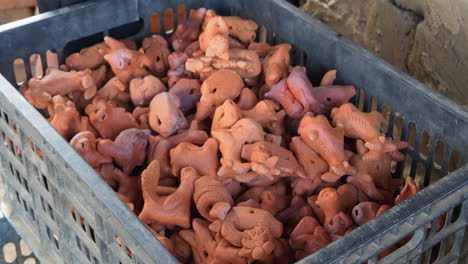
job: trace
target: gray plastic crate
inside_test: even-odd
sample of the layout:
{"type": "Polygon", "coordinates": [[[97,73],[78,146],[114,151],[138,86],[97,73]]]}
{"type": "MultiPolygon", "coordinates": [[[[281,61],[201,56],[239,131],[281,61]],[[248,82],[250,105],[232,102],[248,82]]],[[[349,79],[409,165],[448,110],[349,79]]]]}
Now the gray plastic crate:
{"type": "Polygon", "coordinates": [[[32,252],[31,254],[29,249],[24,242],[25,241],[21,242],[21,238],[9,223],[6,218],[5,219],[0,212],[0,264],[12,263],[13,264],[35,264],[33,263],[39,264],[39,262],[32,252]]]}
{"type": "MultiPolygon", "coordinates": [[[[254,20],[263,27],[260,33],[271,43],[286,41],[294,45],[293,63],[306,66],[314,83],[329,69],[338,69],[338,83],[355,85],[360,93],[353,100],[364,111],[375,109],[383,112],[388,119],[386,133],[411,142],[411,146],[406,152],[406,160],[396,166],[395,177],[412,177],[428,187],[411,198],[314,254],[304,259],[301,263],[444,263],[461,263],[467,252],[468,184],[468,113],[460,107],[336,33],[318,21],[284,1],[278,0],[186,0],[105,0],[92,3],[83,3],[9,24],[0,26],[0,129],[5,144],[0,144],[1,174],[4,179],[6,194],[3,208],[7,217],[43,263],[174,263],[174,259],[94,171],[27,101],[18,92],[12,63],[18,58],[26,62],[26,74],[29,79],[35,71],[29,64],[31,54],[40,54],[42,65],[47,66],[46,50],[55,50],[61,62],[70,53],[100,41],[104,35],[140,40],[150,32],[150,20],[168,14],[200,7],[212,8],[222,15],[241,14],[254,20]],[[379,253],[413,232],[413,237],[407,244],[382,260],[376,260],[379,253]],[[446,214],[443,230],[427,229],[429,223],[435,225],[438,217],[446,214]],[[116,243],[116,237],[120,238],[122,244],[116,243]]],[[[177,19],[175,15],[171,22],[161,24],[161,31],[170,31],[177,19]]]]}

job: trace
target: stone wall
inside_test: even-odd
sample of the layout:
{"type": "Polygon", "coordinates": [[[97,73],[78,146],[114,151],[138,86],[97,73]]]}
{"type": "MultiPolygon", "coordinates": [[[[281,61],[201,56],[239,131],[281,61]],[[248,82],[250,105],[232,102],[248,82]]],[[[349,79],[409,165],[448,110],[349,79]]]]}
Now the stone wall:
{"type": "Polygon", "coordinates": [[[319,19],[340,33],[373,52],[432,88],[460,104],[468,107],[468,1],[461,0],[312,0],[303,0],[301,8],[319,19]]]}

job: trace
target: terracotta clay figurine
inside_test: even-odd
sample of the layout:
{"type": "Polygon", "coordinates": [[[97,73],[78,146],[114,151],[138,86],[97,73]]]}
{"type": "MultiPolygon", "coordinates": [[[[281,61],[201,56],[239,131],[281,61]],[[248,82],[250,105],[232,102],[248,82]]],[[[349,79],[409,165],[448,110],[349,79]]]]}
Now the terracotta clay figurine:
{"type": "Polygon", "coordinates": [[[199,174],[208,176],[215,177],[218,169],[219,164],[218,153],[218,144],[217,139],[211,138],[205,142],[203,146],[199,147],[190,143],[186,142],[181,143],[174,148],[170,150],[170,156],[172,171],[173,175],[179,175],[181,169],[185,167],[192,167],[196,169],[199,174]]]}
{"type": "Polygon", "coordinates": [[[91,99],[96,93],[97,89],[91,75],[91,70],[87,69],[80,72],[73,71],[69,72],[62,71],[57,69],[51,68],[45,76],[41,79],[33,78],[29,80],[28,85],[29,89],[24,94],[30,103],[37,108],[42,109],[46,109],[53,96],[58,95],[66,95],[74,91],[79,91],[84,93],[85,100],[91,99]]]}
{"type": "Polygon", "coordinates": [[[136,78],[131,80],[129,86],[130,95],[134,106],[138,106],[145,107],[149,106],[152,99],[159,93],[167,91],[167,89],[160,79],[151,75],[149,75],[143,78],[136,78]]]}
{"type": "Polygon", "coordinates": [[[402,202],[415,194],[421,190],[421,188],[415,184],[414,180],[410,177],[407,177],[403,188],[400,192],[400,193],[395,199],[395,204],[398,204],[402,202]]]}
{"type": "Polygon", "coordinates": [[[93,82],[94,82],[98,90],[109,80],[109,72],[106,65],[101,65],[100,67],[95,70],[92,71],[91,76],[93,78],[93,82]]]}
{"type": "MultiPolygon", "coordinates": [[[[149,75],[149,72],[145,68],[151,68],[153,61],[146,55],[142,52],[132,50],[127,48],[122,48],[114,50],[104,56],[104,59],[108,62],[112,69],[115,75],[124,83],[128,83],[130,79],[135,77],[140,78],[149,75]]],[[[104,38],[105,43],[109,45],[108,43],[113,39],[108,36],[104,38]]]]}
{"type": "Polygon", "coordinates": [[[88,105],[85,110],[86,113],[89,117],[90,122],[95,129],[99,132],[99,135],[105,139],[109,139],[113,140],[122,131],[129,128],[133,128],[138,127],[138,123],[136,121],[133,117],[131,113],[127,112],[124,108],[118,107],[114,101],[95,98],[93,101],[93,103],[88,105]]]}
{"type": "MultiPolygon", "coordinates": [[[[363,157],[369,150],[365,145],[362,140],[356,140],[356,146],[357,154],[351,158],[350,162],[357,170],[359,174],[367,174],[371,176],[375,186],[381,189],[393,192],[395,189],[395,187],[401,185],[401,179],[393,179],[391,175],[391,166],[393,158],[390,153],[386,153],[382,154],[380,159],[376,160],[364,160],[363,157]]],[[[397,161],[401,161],[403,159],[396,159],[397,161]]]]}
{"type": "Polygon", "coordinates": [[[116,77],[113,77],[100,89],[97,92],[97,96],[98,96],[104,99],[113,99],[117,98],[119,94],[126,91],[126,84],[125,84],[116,77]]]}
{"type": "Polygon", "coordinates": [[[192,250],[190,244],[187,243],[179,234],[179,232],[184,232],[189,230],[182,230],[180,231],[176,231],[171,233],[170,239],[174,245],[174,255],[180,263],[185,263],[189,262],[192,258],[192,250]]]}
{"type": "Polygon", "coordinates": [[[211,222],[215,221],[217,218],[210,215],[210,210],[215,207],[217,203],[227,203],[231,206],[233,206],[234,202],[232,197],[227,188],[219,181],[214,177],[207,176],[203,176],[195,181],[193,199],[199,213],[207,220],[211,222]]]}
{"type": "Polygon", "coordinates": [[[211,74],[215,72],[215,68],[211,65],[213,61],[213,58],[206,56],[202,56],[200,57],[192,58],[188,58],[185,63],[185,69],[190,72],[193,73],[197,73],[200,77],[200,81],[202,82],[206,80],[211,74]]]}
{"type": "Polygon", "coordinates": [[[209,20],[204,31],[199,35],[199,41],[200,49],[204,52],[207,57],[216,57],[220,58],[224,60],[229,60],[229,56],[228,51],[229,47],[228,32],[229,30],[227,25],[224,21],[222,17],[218,16],[209,20]]]}
{"type": "MultiPolygon", "coordinates": [[[[65,63],[70,70],[76,70],[80,71],[88,68],[90,69],[94,69],[100,66],[105,64],[104,56],[111,51],[110,47],[106,44],[102,42],[86,48],[81,49],[79,53],[74,53],[67,57],[65,63]]],[[[125,46],[122,42],[122,48],[125,48],[125,46]]]]}
{"type": "Polygon", "coordinates": [[[233,36],[239,40],[243,43],[247,44],[255,39],[258,26],[253,20],[246,19],[236,16],[225,16],[223,18],[228,26],[229,30],[229,35],[233,36]]]}
{"type": "Polygon", "coordinates": [[[314,217],[310,216],[305,216],[297,225],[291,234],[289,241],[292,247],[292,248],[296,250],[295,256],[297,261],[309,255],[314,253],[329,244],[331,240],[327,232],[317,221],[314,217]]]}
{"type": "Polygon", "coordinates": [[[194,79],[182,78],[175,83],[169,90],[169,92],[177,96],[180,100],[181,104],[179,108],[183,113],[187,113],[195,107],[201,96],[201,85],[199,80],[194,79]]]}
{"type": "Polygon", "coordinates": [[[290,145],[289,143],[289,148],[295,155],[300,165],[304,168],[307,178],[311,180],[327,172],[329,168],[327,162],[320,157],[317,152],[316,152],[308,145],[304,141],[301,137],[297,136],[292,138],[290,145]]]}
{"type": "Polygon", "coordinates": [[[282,211],[276,214],[275,217],[279,220],[284,223],[284,230],[283,235],[287,237],[291,234],[294,229],[303,217],[308,216],[314,216],[314,212],[305,199],[298,195],[294,195],[291,200],[289,207],[282,211]]]}
{"type": "Polygon", "coordinates": [[[390,208],[390,206],[385,204],[381,205],[381,206],[373,202],[372,202],[366,201],[368,202],[362,202],[358,204],[353,208],[352,213],[352,217],[354,221],[355,224],[360,226],[364,224],[370,220],[380,215],[384,212],[390,208]]]}
{"type": "Polygon", "coordinates": [[[133,110],[132,115],[137,122],[139,123],[139,127],[142,129],[151,129],[149,123],[149,107],[137,107],[133,110]]]}
{"type": "Polygon", "coordinates": [[[356,172],[355,168],[351,166],[348,162],[349,157],[345,154],[344,147],[344,130],[340,127],[333,128],[330,124],[325,116],[321,115],[314,117],[311,113],[307,113],[302,119],[299,127],[298,132],[303,140],[307,144],[324,158],[327,162],[331,170],[321,176],[322,179],[329,182],[335,182],[343,176],[346,175],[355,174],[356,172]]]}
{"type": "MultiPolygon", "coordinates": [[[[244,44],[248,44],[255,39],[258,26],[253,20],[245,19],[238,16],[222,16],[223,19],[228,26],[229,30],[229,35],[237,39],[244,44]]],[[[206,12],[205,17],[203,24],[203,28],[205,31],[209,22],[213,19],[217,17],[216,12],[210,9],[206,12]]]]}
{"type": "Polygon", "coordinates": [[[376,201],[383,202],[385,199],[385,191],[390,192],[390,196],[402,182],[400,179],[393,179],[391,173],[392,157],[387,153],[383,153],[380,159],[363,160],[363,156],[369,151],[365,146],[363,141],[357,139],[356,144],[356,148],[358,152],[358,155],[354,155],[350,160],[350,164],[356,168],[357,174],[348,176],[346,180],[358,188],[362,192],[366,194],[370,198],[376,201]]]}
{"type": "Polygon", "coordinates": [[[101,176],[116,192],[121,194],[125,196],[134,207],[133,210],[135,213],[139,213],[141,209],[142,199],[141,182],[141,178],[138,176],[129,176],[113,166],[112,164],[105,164],[95,170],[101,175],[101,176]]]}
{"type": "Polygon", "coordinates": [[[185,117],[179,108],[180,106],[180,101],[177,96],[167,92],[163,92],[156,95],[150,102],[149,123],[152,129],[160,134],[164,137],[167,137],[174,134],[175,132],[179,130],[187,127],[187,121],[185,117]]]}
{"type": "Polygon", "coordinates": [[[241,206],[244,201],[254,202],[255,208],[259,208],[267,211],[274,215],[288,207],[290,202],[290,198],[287,194],[287,184],[283,182],[279,182],[273,185],[265,187],[254,187],[249,189],[242,194],[236,199],[236,203],[241,206]]]}
{"type": "Polygon", "coordinates": [[[289,73],[290,56],[289,53],[291,46],[290,44],[280,44],[276,45],[269,55],[263,60],[262,65],[265,77],[265,82],[269,87],[276,83],[282,79],[287,77],[289,73]]]}
{"type": "Polygon", "coordinates": [[[168,60],[170,68],[167,75],[168,75],[168,85],[169,89],[171,87],[181,79],[184,78],[191,78],[192,76],[192,72],[187,69],[186,68],[186,62],[188,58],[187,54],[186,54],[182,52],[177,52],[177,51],[172,53],[168,56],[168,60]]]}
{"type": "Polygon", "coordinates": [[[174,193],[166,196],[159,196],[157,193],[157,188],[160,176],[159,167],[159,162],[156,160],[151,162],[142,174],[142,184],[143,198],[145,202],[143,209],[139,216],[140,220],[144,223],[148,224],[153,223],[158,223],[167,226],[179,226],[183,228],[190,228],[190,204],[194,189],[194,182],[199,176],[195,169],[188,167],[181,170],[181,181],[180,185],[174,193]]]}
{"type": "Polygon", "coordinates": [[[175,33],[170,37],[170,41],[175,51],[184,51],[187,46],[191,43],[198,39],[200,33],[201,27],[206,10],[205,8],[201,8],[197,10],[192,9],[187,20],[184,24],[179,24],[176,29],[175,33]]]}
{"type": "Polygon", "coordinates": [[[331,188],[326,188],[321,190],[317,198],[316,204],[322,209],[325,215],[324,226],[327,231],[331,234],[335,234],[342,235],[352,226],[353,222],[349,215],[347,214],[350,210],[357,202],[357,191],[351,186],[346,184],[341,186],[337,189],[331,188]]]}
{"type": "Polygon", "coordinates": [[[328,86],[333,85],[334,82],[336,78],[337,71],[335,70],[330,70],[329,72],[328,70],[322,78],[321,83],[320,81],[320,86],[328,86]]]}
{"type": "Polygon", "coordinates": [[[67,140],[68,140],[78,133],[82,131],[94,131],[89,122],[88,117],[82,116],[77,110],[74,103],[67,98],[59,95],[57,95],[52,98],[51,103],[48,108],[50,116],[49,121],[54,128],[67,140]]]}
{"type": "Polygon", "coordinates": [[[145,152],[150,134],[150,130],[143,130],[135,128],[132,128],[121,131],[114,141],[108,140],[101,140],[98,145],[98,152],[102,153],[111,157],[122,167],[124,173],[130,174],[137,165],[142,165],[146,157],[145,152]]]}
{"type": "Polygon", "coordinates": [[[190,143],[196,145],[203,145],[208,138],[208,134],[204,131],[199,129],[197,121],[192,121],[189,129],[181,131],[180,133],[166,138],[159,136],[155,137],[151,136],[149,139],[149,144],[147,157],[148,163],[154,160],[158,160],[160,164],[161,178],[162,179],[173,176],[172,171],[170,164],[170,149],[174,148],[179,144],[183,142],[190,143]]]}
{"type": "Polygon", "coordinates": [[[379,159],[375,156],[381,152],[392,152],[397,150],[397,146],[387,141],[384,134],[380,130],[383,119],[382,115],[378,112],[364,113],[358,110],[355,106],[350,103],[347,103],[338,108],[333,109],[331,116],[335,125],[343,128],[347,137],[365,140],[365,146],[371,150],[377,151],[375,152],[369,152],[362,156],[363,160],[370,159],[379,159]]]}
{"type": "Polygon", "coordinates": [[[330,86],[316,87],[314,88],[309,80],[304,67],[296,66],[292,70],[285,82],[281,81],[271,87],[271,89],[264,95],[267,97],[276,100],[283,106],[290,117],[295,118],[299,118],[309,111],[318,114],[328,114],[333,107],[339,106],[347,102],[350,98],[354,96],[356,92],[354,86],[330,86]]]}
{"type": "Polygon", "coordinates": [[[228,177],[234,174],[242,174],[248,172],[251,168],[251,164],[247,162],[245,164],[241,159],[241,153],[243,145],[258,142],[264,140],[264,132],[260,125],[252,119],[245,118],[238,121],[229,129],[220,129],[212,131],[212,136],[220,142],[220,151],[222,155],[221,166],[218,172],[218,176],[224,177],[228,177]]]}
{"type": "Polygon", "coordinates": [[[232,127],[235,123],[241,119],[241,112],[233,100],[228,99],[224,101],[224,103],[216,108],[214,115],[212,119],[213,120],[211,128],[212,132],[213,130],[222,129],[228,129],[232,127]]]}
{"type": "Polygon", "coordinates": [[[194,263],[198,264],[209,263],[227,263],[238,264],[247,263],[247,259],[244,257],[239,255],[239,250],[223,240],[219,241],[208,228],[209,222],[196,217],[192,222],[193,230],[182,230],[178,233],[185,241],[191,245],[194,263]]]}
{"type": "Polygon", "coordinates": [[[271,254],[275,249],[275,243],[273,241],[277,239],[282,235],[283,229],[282,223],[277,220],[268,212],[264,210],[255,208],[240,206],[235,206],[222,218],[212,223],[209,228],[212,231],[221,233],[222,237],[232,245],[240,248],[239,255],[255,260],[261,259],[271,254]]]}
{"type": "Polygon", "coordinates": [[[246,118],[250,118],[256,121],[261,124],[265,128],[270,128],[275,121],[282,120],[282,116],[281,109],[280,105],[272,100],[266,99],[258,102],[252,109],[248,110],[241,110],[241,115],[246,118]]]}
{"type": "Polygon", "coordinates": [[[170,53],[167,42],[163,36],[157,35],[153,35],[142,40],[142,48],[149,59],[153,61],[150,69],[152,73],[158,77],[164,77],[169,69],[168,57],[170,53]]]}
{"type": "Polygon", "coordinates": [[[198,104],[197,105],[197,111],[195,117],[196,120],[203,120],[208,117],[214,114],[216,107],[224,103],[225,99],[234,99],[238,97],[244,85],[242,79],[236,72],[229,70],[219,70],[208,77],[203,83],[201,87],[201,93],[202,95],[198,104]]]}
{"type": "Polygon", "coordinates": [[[292,153],[288,150],[270,142],[261,141],[251,144],[247,144],[242,147],[241,157],[244,159],[251,162],[252,170],[258,174],[269,178],[293,176],[304,178],[307,177],[303,169],[299,164],[292,153]]]}
{"type": "Polygon", "coordinates": [[[227,52],[229,59],[219,59],[215,58],[211,63],[211,66],[216,69],[228,69],[232,70],[236,72],[243,78],[251,78],[255,77],[259,75],[261,71],[261,63],[256,52],[244,49],[232,48],[227,52]]]}
{"type": "Polygon", "coordinates": [[[247,49],[256,52],[259,58],[262,59],[263,59],[270,54],[273,48],[272,46],[265,42],[251,42],[248,47],[247,49]]]}
{"type": "Polygon", "coordinates": [[[249,88],[243,88],[238,98],[237,105],[241,110],[249,110],[251,109],[257,104],[258,100],[254,92],[249,88]]]}
{"type": "Polygon", "coordinates": [[[104,164],[108,164],[112,163],[112,158],[97,151],[97,140],[95,136],[92,132],[88,131],[84,131],[77,134],[71,139],[70,143],[77,152],[94,168],[96,168],[104,164]]]}

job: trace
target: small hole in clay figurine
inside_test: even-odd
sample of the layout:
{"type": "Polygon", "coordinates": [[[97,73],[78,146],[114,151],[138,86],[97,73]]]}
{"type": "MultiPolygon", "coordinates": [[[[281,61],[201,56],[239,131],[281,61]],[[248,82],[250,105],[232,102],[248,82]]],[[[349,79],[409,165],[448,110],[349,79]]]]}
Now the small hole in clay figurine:
{"type": "Polygon", "coordinates": [[[249,213],[253,214],[255,212],[252,210],[250,210],[249,213]]]}
{"type": "Polygon", "coordinates": [[[314,160],[310,160],[311,165],[312,164],[315,164],[315,161],[314,160]]]}
{"type": "Polygon", "coordinates": [[[354,210],[355,217],[356,216],[360,215],[359,214],[358,210],[354,210]]]}
{"type": "Polygon", "coordinates": [[[157,56],[156,58],[156,62],[159,62],[161,60],[160,56],[157,56]]]}
{"type": "Polygon", "coordinates": [[[327,102],[331,102],[331,98],[328,97],[326,98],[327,102]]]}
{"type": "Polygon", "coordinates": [[[205,257],[208,257],[208,254],[204,249],[203,253],[205,257]]]}
{"type": "Polygon", "coordinates": [[[217,89],[218,88],[214,88],[211,92],[212,93],[216,93],[217,89]]]}
{"type": "Polygon", "coordinates": [[[157,121],[158,125],[161,125],[161,121],[160,121],[159,117],[157,117],[157,121]]]}
{"type": "Polygon", "coordinates": [[[101,117],[102,122],[103,121],[107,119],[107,114],[103,114],[101,117]]]}
{"type": "Polygon", "coordinates": [[[195,90],[193,89],[191,89],[189,93],[190,95],[194,94],[195,90]]]}

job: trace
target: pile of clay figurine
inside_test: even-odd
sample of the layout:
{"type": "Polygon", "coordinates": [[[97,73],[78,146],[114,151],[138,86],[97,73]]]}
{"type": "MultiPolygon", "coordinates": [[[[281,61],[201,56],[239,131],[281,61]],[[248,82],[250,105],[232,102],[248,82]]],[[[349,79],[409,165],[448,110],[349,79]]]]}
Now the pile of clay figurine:
{"type": "Polygon", "coordinates": [[[59,69],[50,68],[42,79],[33,78],[20,91],[50,122],[53,126],[117,193],[120,197],[172,254],[182,263],[285,263],[297,261],[338,239],[420,190],[409,177],[403,187],[403,180],[391,178],[392,161],[401,161],[404,157],[401,151],[408,143],[387,138],[381,131],[382,116],[379,112],[364,113],[348,102],[357,93],[351,85],[333,85],[337,73],[334,69],[326,73],[318,87],[313,87],[304,67],[290,65],[290,44],[273,45],[255,42],[258,26],[254,21],[232,16],[219,16],[212,10],[202,9],[191,11],[186,22],[178,26],[173,34],[166,38],[155,34],[142,40],[139,50],[135,42],[105,37],[103,42],[70,55],[59,69]]]}

